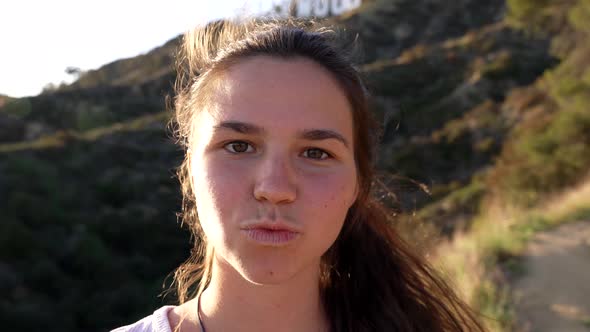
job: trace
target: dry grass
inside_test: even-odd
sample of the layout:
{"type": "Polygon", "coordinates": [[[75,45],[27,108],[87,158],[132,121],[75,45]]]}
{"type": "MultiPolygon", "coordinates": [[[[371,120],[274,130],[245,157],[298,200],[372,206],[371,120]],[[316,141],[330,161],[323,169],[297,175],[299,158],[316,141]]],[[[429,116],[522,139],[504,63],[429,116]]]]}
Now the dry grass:
{"type": "Polygon", "coordinates": [[[559,222],[569,221],[572,215],[573,211],[578,211],[588,209],[590,198],[590,176],[584,180],[580,186],[558,195],[556,195],[549,199],[543,204],[544,208],[542,208],[540,212],[544,213],[549,220],[553,220],[559,222]]]}
{"type": "Polygon", "coordinates": [[[483,211],[474,221],[472,229],[466,233],[456,235],[453,240],[440,246],[436,252],[434,260],[442,270],[446,272],[456,285],[458,290],[468,302],[489,319],[484,320],[490,331],[511,331],[514,321],[514,312],[511,304],[510,289],[499,268],[500,264],[506,265],[506,258],[518,256],[525,247],[530,236],[535,233],[567,222],[590,218],[590,176],[581,181],[579,185],[568,190],[545,199],[543,203],[534,208],[526,210],[489,201],[483,211]]]}

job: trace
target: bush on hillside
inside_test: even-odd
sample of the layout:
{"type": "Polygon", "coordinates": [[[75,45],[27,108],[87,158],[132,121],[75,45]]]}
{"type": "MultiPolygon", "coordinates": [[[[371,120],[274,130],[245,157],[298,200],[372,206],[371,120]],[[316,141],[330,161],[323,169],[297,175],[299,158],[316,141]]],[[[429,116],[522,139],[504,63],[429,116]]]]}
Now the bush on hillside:
{"type": "Polygon", "coordinates": [[[508,21],[518,27],[525,28],[533,32],[538,33],[555,34],[563,31],[564,27],[567,23],[567,15],[569,8],[575,4],[578,0],[567,0],[556,2],[552,0],[507,0],[508,12],[508,21]]]}
{"type": "Polygon", "coordinates": [[[557,191],[575,183],[587,172],[590,166],[590,113],[572,108],[555,110],[548,114],[539,113],[531,117],[515,130],[507,141],[501,154],[488,178],[488,185],[498,191],[498,196],[525,205],[536,203],[545,193],[557,191]]]}
{"type": "Polygon", "coordinates": [[[568,45],[570,51],[561,53],[563,59],[559,66],[545,73],[543,80],[539,81],[537,86],[545,95],[540,102],[525,106],[521,112],[524,120],[512,131],[510,138],[505,142],[502,152],[488,178],[488,183],[499,197],[526,205],[535,203],[547,193],[558,191],[575,183],[590,170],[590,113],[587,108],[590,103],[590,33],[590,0],[565,1],[557,3],[547,1],[519,0],[508,0],[510,17],[530,26],[534,29],[541,27],[543,31],[550,32],[556,28],[553,45],[568,45]]]}

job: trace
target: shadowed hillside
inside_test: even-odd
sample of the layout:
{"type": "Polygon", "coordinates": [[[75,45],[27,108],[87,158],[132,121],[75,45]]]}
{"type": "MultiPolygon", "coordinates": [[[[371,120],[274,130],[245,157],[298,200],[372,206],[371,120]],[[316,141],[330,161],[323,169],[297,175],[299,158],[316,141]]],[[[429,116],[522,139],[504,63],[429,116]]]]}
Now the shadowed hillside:
{"type": "MultiPolygon", "coordinates": [[[[5,295],[0,301],[0,320],[10,329],[26,331],[100,331],[138,319],[174,298],[158,299],[164,278],[189,255],[189,233],[176,222],[176,214],[180,209],[180,191],[173,172],[183,156],[164,131],[168,117],[164,100],[175,77],[171,67],[178,36],[159,48],[138,57],[116,61],[84,74],[72,84],[34,97],[16,99],[0,96],[0,246],[0,287],[5,295]]],[[[359,34],[364,57],[360,67],[372,95],[372,109],[384,126],[378,165],[386,186],[400,192],[401,206],[416,215],[401,217],[411,225],[418,219],[436,231],[451,236],[456,230],[468,228],[482,201],[491,195],[511,197],[525,205],[534,203],[543,195],[568,187],[590,167],[590,121],[584,107],[588,93],[588,75],[579,78],[579,68],[587,69],[587,49],[578,42],[585,41],[590,14],[584,11],[548,20],[530,16],[523,1],[483,1],[369,1],[355,11],[332,20],[359,34]],[[432,193],[428,195],[409,179],[426,184],[432,193]],[[535,25],[537,33],[521,28],[535,25]]],[[[559,13],[567,12],[579,2],[572,0],[559,13]]]]}
{"type": "Polygon", "coordinates": [[[3,324],[26,331],[102,330],[143,314],[146,308],[155,306],[161,301],[155,297],[161,292],[162,278],[182,261],[190,248],[188,235],[179,229],[174,212],[179,210],[179,195],[172,168],[180,162],[181,154],[168,140],[164,132],[163,118],[146,119],[139,129],[130,124],[77,137],[60,137],[47,145],[2,153],[0,165],[1,196],[0,251],[0,287],[5,295],[0,302],[0,314],[3,324]]]}

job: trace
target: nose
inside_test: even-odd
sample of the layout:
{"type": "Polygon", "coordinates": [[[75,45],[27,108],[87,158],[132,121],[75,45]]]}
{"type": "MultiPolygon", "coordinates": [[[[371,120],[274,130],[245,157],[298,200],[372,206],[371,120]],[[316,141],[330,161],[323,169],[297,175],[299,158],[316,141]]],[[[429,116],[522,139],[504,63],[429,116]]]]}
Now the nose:
{"type": "Polygon", "coordinates": [[[273,204],[281,204],[293,202],[297,194],[297,190],[294,179],[294,172],[287,157],[276,156],[264,160],[256,174],[256,179],[254,187],[254,195],[257,201],[267,201],[273,204]]]}

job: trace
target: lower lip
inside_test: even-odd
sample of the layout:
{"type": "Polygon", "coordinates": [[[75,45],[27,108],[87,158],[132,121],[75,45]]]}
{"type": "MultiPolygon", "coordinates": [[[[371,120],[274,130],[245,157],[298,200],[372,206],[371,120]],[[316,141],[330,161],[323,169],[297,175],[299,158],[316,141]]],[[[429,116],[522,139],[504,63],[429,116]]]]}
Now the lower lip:
{"type": "Polygon", "coordinates": [[[249,239],[259,244],[271,246],[280,246],[288,244],[293,241],[298,237],[299,233],[291,231],[285,230],[276,230],[256,228],[254,229],[246,229],[242,231],[245,232],[249,239]]]}

